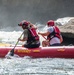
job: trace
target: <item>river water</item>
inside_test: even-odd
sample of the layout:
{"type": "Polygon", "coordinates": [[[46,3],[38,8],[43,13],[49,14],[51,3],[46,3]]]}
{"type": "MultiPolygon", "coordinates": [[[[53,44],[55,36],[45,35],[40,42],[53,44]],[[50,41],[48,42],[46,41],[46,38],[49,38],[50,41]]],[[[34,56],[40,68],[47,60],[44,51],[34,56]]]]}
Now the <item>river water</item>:
{"type": "Polygon", "coordinates": [[[0,59],[0,75],[74,75],[74,59],[66,59],[52,58],[47,58],[33,59],[25,57],[26,58],[21,58],[7,59],[0,59]]]}
{"type": "MultiPolygon", "coordinates": [[[[0,62],[0,75],[74,75],[74,59],[66,59],[62,58],[64,59],[56,58],[41,58],[33,59],[29,57],[18,58],[14,57],[11,59],[4,58],[2,59],[1,57],[0,62]]],[[[11,31],[13,32],[0,31],[0,41],[1,43],[5,43],[14,44],[14,46],[19,36],[21,35],[22,31],[11,31]]],[[[19,42],[18,45],[22,44],[23,43],[19,42]]],[[[42,41],[42,38],[41,39],[42,41]]]]}

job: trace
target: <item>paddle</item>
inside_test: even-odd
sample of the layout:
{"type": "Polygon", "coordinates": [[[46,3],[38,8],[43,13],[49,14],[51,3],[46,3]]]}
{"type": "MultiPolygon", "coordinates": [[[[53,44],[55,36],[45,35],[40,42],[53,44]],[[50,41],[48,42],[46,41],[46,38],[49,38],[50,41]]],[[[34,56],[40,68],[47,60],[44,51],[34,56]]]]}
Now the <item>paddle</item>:
{"type": "MultiPolygon", "coordinates": [[[[8,55],[13,56],[14,56],[14,52],[15,48],[17,45],[19,41],[20,40],[18,40],[15,45],[13,49],[8,52],[6,56],[8,55]]],[[[23,32],[20,36],[19,38],[21,38],[24,32],[23,30],[23,32]]]]}
{"type": "Polygon", "coordinates": [[[47,40],[46,37],[41,35],[45,40],[47,40]]]}
{"type": "MultiPolygon", "coordinates": [[[[41,35],[46,41],[47,39],[45,36],[41,35]]],[[[38,32],[40,32],[39,29],[38,30],[37,28],[38,32]]]]}

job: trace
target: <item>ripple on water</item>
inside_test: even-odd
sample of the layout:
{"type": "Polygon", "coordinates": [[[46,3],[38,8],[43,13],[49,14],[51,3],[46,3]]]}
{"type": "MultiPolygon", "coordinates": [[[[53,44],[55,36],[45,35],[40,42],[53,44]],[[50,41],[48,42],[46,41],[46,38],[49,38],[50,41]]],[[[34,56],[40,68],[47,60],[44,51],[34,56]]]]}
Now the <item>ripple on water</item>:
{"type": "Polygon", "coordinates": [[[23,74],[32,75],[52,75],[50,74],[55,75],[73,75],[74,71],[74,59],[65,59],[51,58],[42,58],[38,59],[24,58],[15,58],[13,59],[0,59],[0,74],[7,75],[18,75],[16,74],[21,75],[25,75],[23,74]]]}

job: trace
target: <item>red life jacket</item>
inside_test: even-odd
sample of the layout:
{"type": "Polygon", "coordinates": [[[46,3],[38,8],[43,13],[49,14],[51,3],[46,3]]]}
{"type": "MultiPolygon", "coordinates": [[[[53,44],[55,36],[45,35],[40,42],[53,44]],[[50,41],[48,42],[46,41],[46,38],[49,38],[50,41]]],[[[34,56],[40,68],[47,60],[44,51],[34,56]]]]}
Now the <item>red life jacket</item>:
{"type": "Polygon", "coordinates": [[[39,40],[39,37],[37,33],[35,28],[31,28],[29,29],[32,35],[35,39],[35,40],[39,40]]]}
{"type": "Polygon", "coordinates": [[[57,26],[53,26],[54,30],[54,31],[47,36],[47,38],[49,41],[54,37],[58,37],[60,40],[60,31],[58,27],[57,26]]]}
{"type": "Polygon", "coordinates": [[[31,43],[37,41],[39,41],[39,37],[37,33],[35,28],[28,28],[29,31],[27,43],[31,43]]]}

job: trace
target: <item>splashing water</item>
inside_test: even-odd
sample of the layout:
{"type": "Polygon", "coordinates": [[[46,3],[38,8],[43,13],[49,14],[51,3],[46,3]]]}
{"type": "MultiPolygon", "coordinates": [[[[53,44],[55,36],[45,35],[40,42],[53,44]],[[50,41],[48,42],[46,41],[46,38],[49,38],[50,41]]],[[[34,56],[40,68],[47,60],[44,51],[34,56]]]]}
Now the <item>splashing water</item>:
{"type": "MultiPolygon", "coordinates": [[[[19,37],[22,33],[22,31],[16,31],[10,32],[0,31],[0,43],[4,43],[15,44],[17,41],[19,37]]],[[[21,42],[17,43],[19,44],[23,43],[21,42]]]]}
{"type": "Polygon", "coordinates": [[[31,59],[25,58],[15,58],[17,59],[13,58],[15,59],[0,59],[0,74],[5,75],[18,75],[16,74],[21,75],[27,75],[25,74],[30,75],[73,75],[74,71],[74,59],[63,59],[51,58],[47,58],[33,59],[29,58],[31,59]]]}

